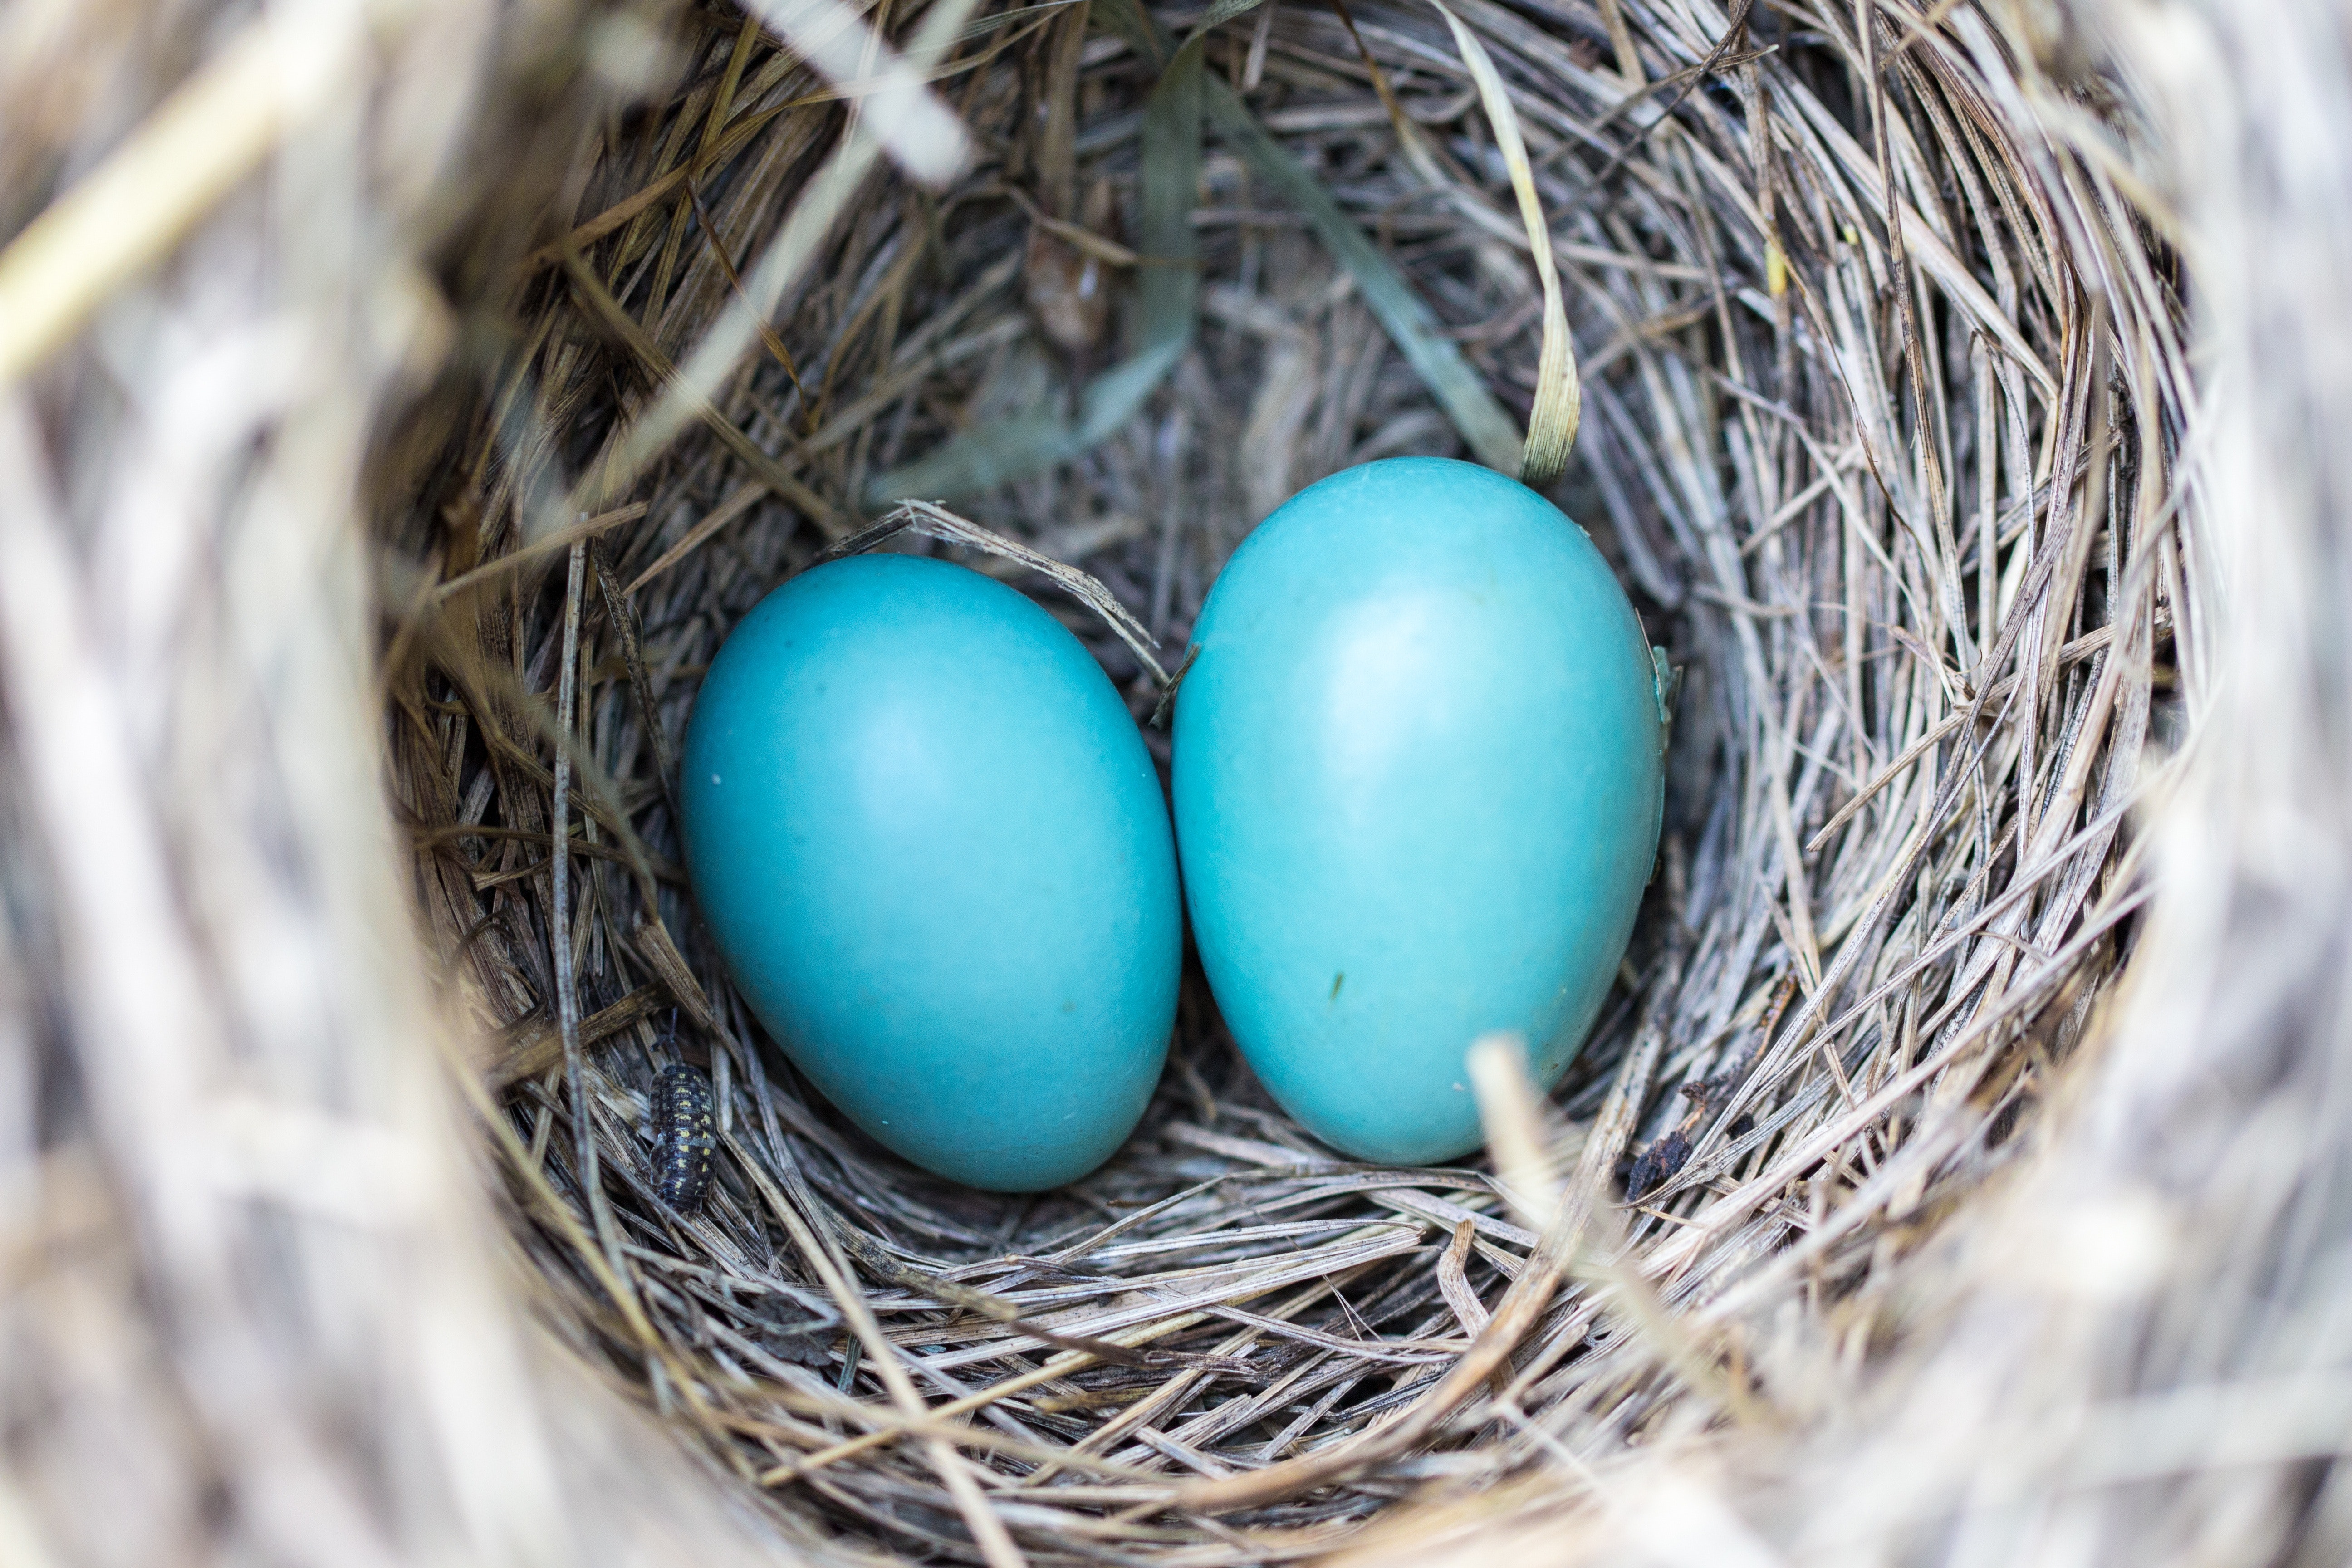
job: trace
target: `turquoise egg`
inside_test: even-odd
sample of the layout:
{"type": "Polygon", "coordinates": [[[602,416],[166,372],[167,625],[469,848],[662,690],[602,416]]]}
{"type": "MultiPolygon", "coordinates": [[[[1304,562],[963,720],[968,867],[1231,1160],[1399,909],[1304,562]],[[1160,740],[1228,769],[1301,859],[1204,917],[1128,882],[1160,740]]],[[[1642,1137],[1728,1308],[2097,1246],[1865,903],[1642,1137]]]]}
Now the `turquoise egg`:
{"type": "Polygon", "coordinates": [[[1482,1033],[1512,1030],[1528,1044],[1530,1074],[1545,1089],[1556,1084],[1595,1020],[1624,951],[1657,847],[1663,805],[1662,721],[1651,657],[1633,606],[1583,530],[1532,490],[1486,468],[1454,460],[1410,457],[1370,462],[1312,485],[1278,509],[1240,545],[1215,582],[1193,632],[1199,653],[1180,690],[1174,736],[1174,813],[1194,937],[1214,996],[1239,1047],[1276,1100],[1334,1149],[1370,1162],[1422,1163],[1459,1158],[1482,1142],[1465,1050],[1482,1033]]]}
{"type": "Polygon", "coordinates": [[[1113,1154],[1141,1116],[1162,1066],[1175,1012],[1181,952],[1181,901],[1171,828],[1158,776],[1129,710],[1085,647],[1044,610],[1010,586],[942,561],[883,554],[845,559],[803,574],[771,594],[737,626],[712,663],[691,715],[680,771],[686,859],[698,902],[742,996],[794,1064],[833,1104],[877,1141],[931,1172],[979,1188],[1034,1192],[1078,1178],[1113,1154]]]}

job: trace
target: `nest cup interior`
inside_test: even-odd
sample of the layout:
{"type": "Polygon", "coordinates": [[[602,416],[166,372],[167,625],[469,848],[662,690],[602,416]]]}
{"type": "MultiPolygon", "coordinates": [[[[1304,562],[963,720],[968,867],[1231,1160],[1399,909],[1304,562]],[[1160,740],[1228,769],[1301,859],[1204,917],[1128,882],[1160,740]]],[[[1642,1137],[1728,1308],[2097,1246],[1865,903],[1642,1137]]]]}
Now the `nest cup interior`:
{"type": "MultiPolygon", "coordinates": [[[[2128,953],[2139,897],[2125,811],[2200,663],[2165,500],[2176,404],[2166,262],[2085,168],[2031,130],[2032,53],[1966,8],[1930,30],[1856,32],[1852,8],[1454,0],[1517,109],[1580,357],[1582,433],[1554,498],[1593,535],[1685,677],[1674,723],[1662,861],[1610,1005],[1560,1088],[1528,1121],[1550,1172],[1507,1203],[1488,1164],[1395,1171],[1348,1163],[1306,1137],[1259,1089],[1189,967],[1170,1063],[1142,1126],[1110,1164],[1066,1190],[1005,1197],[931,1179],[859,1135],[801,1082],[737,997],[698,924],[679,864],[672,768],[698,680],[728,630],[768,591],[912,493],[1099,582],[1176,663],[1218,567],[1253,524],[1304,483],[1377,456],[1483,453],[1463,381],[1522,421],[1537,392],[1544,298],[1492,122],[1444,14],[1428,4],[1275,5],[1211,21],[1185,115],[1155,91],[1202,14],[1093,2],[952,13],[869,11],[892,46],[838,62],[718,5],[676,16],[663,86],[600,121],[556,222],[499,302],[512,330],[402,434],[392,542],[432,570],[394,636],[390,731],[425,923],[449,985],[482,1028],[485,1133],[549,1322],[747,1489],[812,1552],[911,1560],[1252,1562],[1328,1550],[1395,1500],[1545,1487],[1630,1445],[1817,1399],[1840,1356],[1897,1330],[1884,1275],[2002,1162],[2128,953]],[[720,1137],[708,1203],[688,1215],[660,1200],[646,1114],[657,1071],[681,1059],[709,1072],[720,1137]],[[714,324],[789,251],[782,302],[707,401],[666,401],[714,324]],[[968,128],[967,160],[926,167],[921,135],[941,108],[968,128]]],[[[1095,651],[1166,764],[1155,674],[1073,584],[953,539],[905,533],[886,547],[947,552],[1032,593],[1095,651]]]]}

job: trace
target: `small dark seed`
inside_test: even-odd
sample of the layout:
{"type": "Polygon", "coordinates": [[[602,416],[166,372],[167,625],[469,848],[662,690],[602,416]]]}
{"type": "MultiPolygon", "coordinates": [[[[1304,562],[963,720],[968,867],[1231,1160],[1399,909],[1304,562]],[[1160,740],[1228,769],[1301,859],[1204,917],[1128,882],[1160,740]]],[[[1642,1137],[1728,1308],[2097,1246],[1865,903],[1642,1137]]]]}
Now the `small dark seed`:
{"type": "Polygon", "coordinates": [[[1690,1139],[1684,1130],[1676,1128],[1648,1146],[1634,1162],[1626,1183],[1628,1197],[1637,1201],[1677,1174],[1688,1160],[1691,1150],[1690,1139]]]}
{"type": "Polygon", "coordinates": [[[691,1214],[699,1206],[708,1189],[716,1142],[709,1085],[699,1072],[679,1063],[663,1068],[656,1077],[651,1097],[651,1124],[655,1145],[653,1166],[656,1189],[663,1200],[683,1214],[691,1214]]]}

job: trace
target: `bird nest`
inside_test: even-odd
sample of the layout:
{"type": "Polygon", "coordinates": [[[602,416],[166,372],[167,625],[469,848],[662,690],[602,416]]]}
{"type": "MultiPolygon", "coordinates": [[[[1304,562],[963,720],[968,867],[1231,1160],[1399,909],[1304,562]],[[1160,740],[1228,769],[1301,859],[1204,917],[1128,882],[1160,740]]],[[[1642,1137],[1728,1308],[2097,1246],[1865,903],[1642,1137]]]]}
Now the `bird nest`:
{"type": "Polygon", "coordinates": [[[528,257],[512,353],[441,439],[397,542],[433,578],[393,658],[397,771],[436,948],[483,1030],[483,1115],[551,1322],[824,1547],[925,1559],[1255,1562],[1325,1551],[1409,1489],[1472,1489],[1773,1405],[1812,1351],[1893,1331],[1880,1273],[2001,1163],[2126,954],[2140,899],[2125,816],[2174,701],[2189,584],[2161,513],[2172,425],[2162,261],[2085,172],[2020,125],[2011,41],[1971,12],[1928,34],[1808,12],[1454,3],[1467,54],[1441,8],[1370,1],[1202,16],[1097,0],[900,23],[846,82],[825,49],[718,8],[683,18],[676,86],[606,124],[580,166],[571,224],[528,257]],[[1545,293],[1513,195],[1516,133],[1561,279],[1583,406],[1578,460],[1556,492],[1595,535],[1685,677],[1673,730],[1664,863],[1604,1016],[1552,1100],[1489,1132],[1536,1173],[1362,1166],[1319,1146],[1265,1095],[1189,971],[1169,1068],[1139,1130],[1108,1167],[1060,1191],[1003,1197],[929,1179],[849,1128],[778,1056],[715,962],[678,868],[671,762],[701,673],[742,614],[870,517],[1033,593],[1090,644],[1164,762],[1163,664],[1085,596],[1089,577],[1165,650],[1180,650],[1222,563],[1253,525],[1302,483],[1392,453],[1485,456],[1492,418],[1517,428],[1544,390],[1545,293]],[[680,1059],[711,1072],[721,1149],[707,1208],[681,1215],[657,1197],[646,1107],[656,1073],[680,1059]],[[742,316],[759,341],[678,407],[696,355],[742,316]],[[1502,132],[1475,65],[1490,69],[1518,124],[1502,132]]]}
{"type": "Polygon", "coordinates": [[[482,1028],[481,1115],[551,1323],[788,1517],[810,1548],[951,1560],[1254,1562],[1325,1551],[1409,1489],[1470,1490],[1780,1402],[1812,1352],[1894,1331],[1880,1274],[2001,1163],[2126,956],[2140,897],[2125,816],[2175,700],[2189,584],[2161,510],[2173,425],[2162,260],[2087,173],[2020,125],[2011,41],[1971,12],[1928,34],[1818,14],[1454,3],[1468,56],[1440,9],[1371,1],[1208,16],[1096,3],[925,15],[863,39],[862,65],[719,8],[681,19],[675,85],[609,121],[579,163],[571,221],[524,260],[512,350],[441,425],[395,541],[431,578],[391,658],[396,773],[436,948],[482,1028]],[[1673,730],[1664,863],[1604,1016],[1552,1100],[1490,1131],[1534,1173],[1358,1165],[1307,1137],[1258,1086],[1190,971],[1168,1070],[1139,1131],[1096,1175],[1034,1197],[978,1194],[923,1175],[848,1127],[778,1056],[715,962],[677,866],[672,759],[700,676],[736,619],[871,516],[1035,595],[1097,652],[1164,764],[1163,665],[1087,597],[1090,578],[1163,650],[1180,650],[1220,565],[1254,523],[1304,482],[1389,454],[1482,455],[1542,394],[1545,296],[1478,62],[1508,96],[1579,351],[1582,437],[1559,495],[1595,535],[1685,677],[1673,730]],[[707,1207],[682,1215],[657,1195],[646,1096],[668,1062],[709,1068],[721,1148],[707,1207]],[[758,340],[697,384],[696,356],[750,320],[758,340]]]}
{"type": "Polygon", "coordinates": [[[2199,559],[2171,504],[2185,383],[2170,256],[2135,213],[2101,92],[2053,83],[2046,44],[1998,7],[1847,9],[1684,0],[1391,0],[1149,10],[1127,0],[735,8],[608,14],[582,34],[589,70],[529,87],[495,201],[440,216],[442,280],[460,302],[437,377],[377,441],[368,472],[383,576],[382,724],[428,968],[478,1043],[455,1071],[538,1321],[811,1560],[1250,1563],[1330,1552],[1408,1496],[1415,1511],[1564,1485],[1632,1447],[1817,1407],[1845,1369],[1906,1331],[1895,1268],[2031,1142],[2039,1108],[2129,960],[2146,891],[2129,818],[2202,670],[2199,559]],[[698,682],[729,629],[768,591],[844,543],[948,554],[1034,595],[1097,655],[1164,767],[1163,700],[1218,567],[1255,523],[1303,484],[1375,457],[1436,453],[1516,468],[1526,426],[1575,445],[1549,493],[1591,532],[1679,670],[1661,864],[1602,1018],[1556,1091],[1496,1090],[1487,1157],[1446,1169],[1355,1164],[1307,1136],[1256,1083],[1189,965],[1167,1071],[1135,1136],[1089,1178],[1034,1196],[981,1194],[926,1176],[852,1129],[797,1077],[727,980],[680,871],[673,764],[698,682]],[[707,1198],[690,1212],[667,1201],[648,1114],[657,1074],[680,1062],[709,1075],[719,1142],[707,1198]]]}

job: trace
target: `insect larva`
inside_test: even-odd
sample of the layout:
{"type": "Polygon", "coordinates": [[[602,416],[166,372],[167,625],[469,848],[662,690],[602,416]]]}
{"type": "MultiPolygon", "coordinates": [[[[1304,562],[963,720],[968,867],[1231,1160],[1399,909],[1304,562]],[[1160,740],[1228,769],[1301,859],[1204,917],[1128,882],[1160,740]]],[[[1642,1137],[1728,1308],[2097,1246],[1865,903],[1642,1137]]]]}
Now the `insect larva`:
{"type": "Polygon", "coordinates": [[[656,1190],[663,1200],[682,1213],[690,1213],[699,1206],[709,1184],[715,1140],[709,1085],[699,1072],[680,1063],[664,1067],[656,1076],[651,1097],[651,1122],[655,1143],[653,1168],[656,1190]]]}

